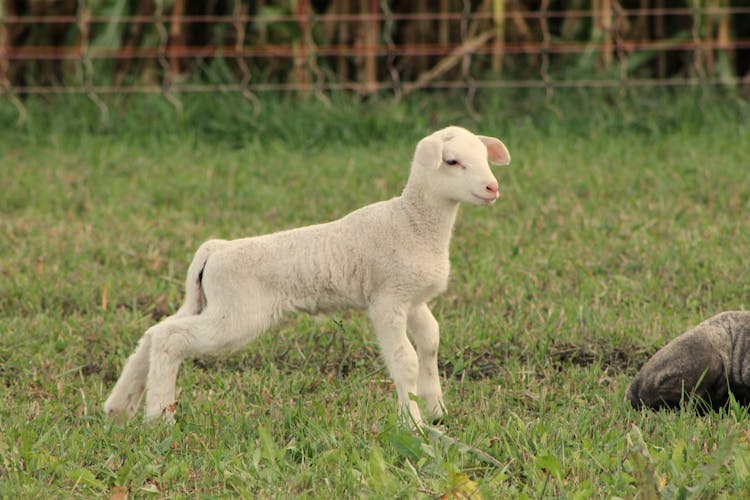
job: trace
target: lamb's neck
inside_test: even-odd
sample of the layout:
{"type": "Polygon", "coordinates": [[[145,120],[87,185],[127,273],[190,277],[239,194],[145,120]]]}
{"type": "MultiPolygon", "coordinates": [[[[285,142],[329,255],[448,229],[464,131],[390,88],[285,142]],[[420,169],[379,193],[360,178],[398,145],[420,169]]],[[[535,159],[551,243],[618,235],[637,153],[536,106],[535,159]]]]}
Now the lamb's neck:
{"type": "Polygon", "coordinates": [[[453,229],[459,206],[458,202],[442,199],[437,199],[429,193],[413,187],[408,184],[400,198],[412,229],[415,234],[427,240],[439,250],[448,250],[453,229]]]}

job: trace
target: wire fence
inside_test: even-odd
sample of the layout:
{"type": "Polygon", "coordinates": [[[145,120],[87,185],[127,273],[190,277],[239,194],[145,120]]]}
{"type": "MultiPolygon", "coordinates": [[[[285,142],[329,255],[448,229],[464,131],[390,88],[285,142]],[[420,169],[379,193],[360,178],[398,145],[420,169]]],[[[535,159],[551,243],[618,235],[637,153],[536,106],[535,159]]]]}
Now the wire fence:
{"type": "Polygon", "coordinates": [[[0,93],[19,104],[25,95],[86,94],[95,99],[104,94],[162,93],[169,98],[188,92],[239,92],[252,99],[260,92],[322,93],[341,89],[364,95],[389,92],[397,98],[422,89],[464,89],[469,95],[481,89],[584,87],[725,85],[743,88],[750,87],[750,4],[725,0],[676,2],[595,0],[554,1],[450,0],[401,2],[372,0],[195,2],[187,0],[105,1],[82,0],[42,1],[15,2],[0,0],[0,93]]]}

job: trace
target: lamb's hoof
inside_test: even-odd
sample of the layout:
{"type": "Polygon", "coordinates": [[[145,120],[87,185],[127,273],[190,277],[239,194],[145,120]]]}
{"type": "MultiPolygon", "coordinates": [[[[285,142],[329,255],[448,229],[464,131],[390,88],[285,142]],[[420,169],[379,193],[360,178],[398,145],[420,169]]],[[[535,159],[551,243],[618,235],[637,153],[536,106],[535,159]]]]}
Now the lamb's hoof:
{"type": "Polygon", "coordinates": [[[131,417],[126,410],[122,409],[117,409],[104,406],[104,413],[107,418],[117,423],[122,425],[126,423],[129,419],[131,417]]]}
{"type": "Polygon", "coordinates": [[[161,413],[162,421],[170,425],[175,424],[176,420],[175,418],[175,414],[178,402],[176,401],[166,406],[168,407],[163,408],[161,413]]]}
{"type": "Polygon", "coordinates": [[[443,404],[441,401],[436,404],[432,406],[432,410],[427,415],[426,421],[433,425],[441,425],[445,424],[447,417],[447,413],[443,404]]]}
{"type": "Polygon", "coordinates": [[[103,404],[104,413],[109,417],[124,421],[128,420],[134,416],[138,410],[143,392],[142,391],[132,392],[124,394],[115,390],[103,404]]]}
{"type": "Polygon", "coordinates": [[[439,415],[435,415],[430,417],[429,421],[431,425],[435,426],[444,425],[446,422],[446,416],[445,414],[441,414],[439,415]]]}
{"type": "Polygon", "coordinates": [[[160,423],[172,424],[176,424],[175,414],[178,403],[176,401],[162,408],[161,411],[155,412],[147,412],[145,416],[145,420],[148,424],[152,424],[156,425],[160,423]]]}
{"type": "Polygon", "coordinates": [[[130,419],[134,414],[135,410],[132,405],[124,404],[126,405],[118,404],[110,400],[106,400],[102,408],[106,417],[121,423],[123,423],[130,419]]]}

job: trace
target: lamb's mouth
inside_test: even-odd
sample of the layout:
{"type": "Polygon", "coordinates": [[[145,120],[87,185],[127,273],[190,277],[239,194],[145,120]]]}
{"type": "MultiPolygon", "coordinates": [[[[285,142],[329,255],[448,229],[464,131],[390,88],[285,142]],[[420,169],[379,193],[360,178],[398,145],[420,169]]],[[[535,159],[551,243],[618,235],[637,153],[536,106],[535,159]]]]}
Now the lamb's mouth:
{"type": "Polygon", "coordinates": [[[485,197],[472,193],[472,195],[483,203],[487,205],[491,205],[492,204],[497,200],[497,196],[489,197],[485,197]]]}

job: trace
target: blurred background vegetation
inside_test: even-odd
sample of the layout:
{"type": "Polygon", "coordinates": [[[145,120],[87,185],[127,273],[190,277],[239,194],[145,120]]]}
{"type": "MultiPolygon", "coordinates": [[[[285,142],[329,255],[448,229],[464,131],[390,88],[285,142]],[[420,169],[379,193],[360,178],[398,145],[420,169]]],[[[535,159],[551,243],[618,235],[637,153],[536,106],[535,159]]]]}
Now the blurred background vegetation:
{"type": "Polygon", "coordinates": [[[247,91],[274,89],[306,91],[345,88],[367,95],[385,89],[401,94],[424,88],[491,86],[598,86],[603,82],[675,85],[718,83],[746,89],[750,84],[750,4],[743,0],[432,0],[294,0],[274,1],[208,0],[5,0],[0,3],[0,88],[6,92],[31,93],[86,91],[156,91],[200,85],[247,91]]]}

